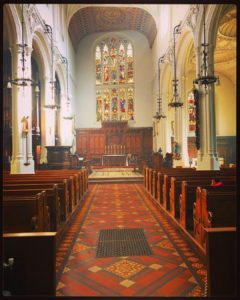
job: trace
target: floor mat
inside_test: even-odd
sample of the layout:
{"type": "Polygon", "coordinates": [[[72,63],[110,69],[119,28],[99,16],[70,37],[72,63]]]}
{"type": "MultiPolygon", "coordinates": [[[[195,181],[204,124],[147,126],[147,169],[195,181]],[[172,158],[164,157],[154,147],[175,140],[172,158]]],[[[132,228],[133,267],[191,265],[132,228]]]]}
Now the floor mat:
{"type": "Polygon", "coordinates": [[[96,256],[97,258],[106,257],[115,257],[134,256],[138,256],[151,255],[152,253],[149,245],[146,239],[143,228],[132,228],[130,229],[126,228],[121,229],[110,229],[100,230],[99,237],[97,247],[96,256]]]}

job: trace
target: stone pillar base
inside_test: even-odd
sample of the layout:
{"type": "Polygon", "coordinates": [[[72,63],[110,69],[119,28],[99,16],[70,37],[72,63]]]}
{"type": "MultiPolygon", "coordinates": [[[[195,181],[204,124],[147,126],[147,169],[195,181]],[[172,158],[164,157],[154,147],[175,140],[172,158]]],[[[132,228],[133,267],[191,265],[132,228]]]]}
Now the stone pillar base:
{"type": "Polygon", "coordinates": [[[10,170],[10,174],[33,174],[35,173],[34,166],[34,160],[29,158],[28,161],[29,165],[25,165],[26,161],[25,159],[21,158],[13,158],[11,162],[10,170]]]}
{"type": "Polygon", "coordinates": [[[219,170],[219,162],[217,157],[213,155],[198,155],[197,158],[197,170],[219,170]]]}

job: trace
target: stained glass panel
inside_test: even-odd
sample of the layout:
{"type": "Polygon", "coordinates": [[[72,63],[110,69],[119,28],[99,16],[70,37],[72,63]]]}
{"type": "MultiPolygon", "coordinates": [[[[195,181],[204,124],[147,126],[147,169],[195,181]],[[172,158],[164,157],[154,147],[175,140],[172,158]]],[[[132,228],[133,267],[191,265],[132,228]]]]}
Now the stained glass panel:
{"type": "Polygon", "coordinates": [[[133,81],[133,53],[131,44],[129,42],[127,50],[127,66],[128,70],[127,71],[128,83],[132,83],[133,81]]]}
{"type": "Polygon", "coordinates": [[[97,94],[96,98],[97,104],[97,121],[101,121],[102,119],[102,101],[101,90],[97,90],[96,94],[97,94]]]}
{"type": "Polygon", "coordinates": [[[101,51],[99,46],[97,46],[96,51],[95,59],[96,65],[96,85],[100,85],[102,81],[101,78],[102,73],[101,72],[101,51]]]}
{"type": "Polygon", "coordinates": [[[118,120],[118,104],[117,91],[114,87],[114,89],[112,89],[112,96],[111,111],[111,120],[118,120]]]}
{"type": "Polygon", "coordinates": [[[130,88],[128,90],[128,120],[134,120],[134,113],[133,98],[133,90],[134,89],[130,88]]]}
{"type": "Polygon", "coordinates": [[[109,53],[107,45],[105,44],[103,48],[103,64],[106,65],[108,64],[109,58],[109,53]]]}
{"type": "Polygon", "coordinates": [[[192,92],[188,95],[188,111],[189,119],[188,117],[189,121],[189,132],[190,132],[194,131],[195,133],[196,127],[196,109],[194,95],[192,92]]]}
{"type": "Polygon", "coordinates": [[[119,91],[119,96],[120,112],[120,117],[119,115],[120,120],[126,120],[126,97],[125,93],[126,95],[126,90],[123,88],[122,87],[119,91]]]}
{"type": "Polygon", "coordinates": [[[134,82],[133,51],[132,44],[124,39],[118,39],[114,38],[107,38],[103,40],[97,45],[95,53],[96,75],[96,115],[97,121],[106,120],[134,120],[134,88],[133,84],[134,82]]]}
{"type": "Polygon", "coordinates": [[[104,98],[103,102],[104,106],[104,112],[103,110],[104,116],[104,120],[110,120],[110,93],[108,89],[104,90],[104,98]]]}

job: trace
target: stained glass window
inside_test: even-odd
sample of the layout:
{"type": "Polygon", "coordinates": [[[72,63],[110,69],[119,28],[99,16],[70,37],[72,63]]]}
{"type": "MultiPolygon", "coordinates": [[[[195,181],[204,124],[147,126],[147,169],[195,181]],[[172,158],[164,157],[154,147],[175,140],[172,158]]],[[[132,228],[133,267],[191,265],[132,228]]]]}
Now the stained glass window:
{"type": "Polygon", "coordinates": [[[95,57],[96,63],[96,85],[100,85],[102,81],[101,74],[102,76],[101,67],[101,51],[99,45],[96,49],[96,53],[95,57]]]}
{"type": "Polygon", "coordinates": [[[129,121],[134,120],[134,68],[133,64],[134,60],[133,48],[131,43],[125,39],[118,39],[114,38],[107,38],[103,40],[96,46],[95,53],[96,75],[96,117],[97,121],[116,120],[127,120],[129,121]]]}
{"type": "Polygon", "coordinates": [[[191,132],[195,131],[196,127],[196,107],[195,102],[194,95],[191,91],[191,93],[189,93],[188,98],[188,113],[189,119],[188,117],[189,123],[188,121],[189,125],[189,132],[191,132]]]}

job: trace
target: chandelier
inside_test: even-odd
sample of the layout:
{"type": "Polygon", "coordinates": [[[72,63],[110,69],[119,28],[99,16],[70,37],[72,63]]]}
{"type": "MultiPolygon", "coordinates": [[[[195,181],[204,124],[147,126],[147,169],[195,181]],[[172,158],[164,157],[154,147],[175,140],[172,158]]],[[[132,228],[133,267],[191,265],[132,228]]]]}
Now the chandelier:
{"type": "Polygon", "coordinates": [[[50,25],[46,24],[44,24],[45,26],[45,33],[49,35],[50,36],[51,46],[51,78],[50,82],[51,86],[51,104],[45,104],[44,107],[46,109],[51,109],[56,110],[60,108],[60,106],[56,105],[55,102],[55,84],[53,72],[53,38],[53,34],[52,27],[50,25]]]}
{"type": "Polygon", "coordinates": [[[26,68],[25,65],[26,60],[25,56],[26,52],[26,47],[29,46],[25,43],[24,39],[24,4],[22,4],[21,7],[22,13],[21,17],[21,21],[22,39],[21,44],[17,44],[21,50],[21,59],[20,59],[22,66],[22,76],[21,78],[9,79],[7,83],[7,88],[11,89],[13,84],[17,86],[21,86],[24,88],[25,86],[34,85],[33,80],[30,78],[26,78],[24,73],[25,73],[26,68]]]}
{"type": "Polygon", "coordinates": [[[158,110],[154,116],[152,117],[154,118],[158,121],[162,118],[166,118],[166,117],[162,111],[162,99],[160,95],[161,95],[160,92],[160,64],[164,62],[164,56],[163,56],[158,59],[158,99],[157,97],[158,110]]]}
{"type": "Polygon", "coordinates": [[[202,58],[203,62],[200,68],[200,74],[198,74],[198,78],[196,78],[193,82],[193,84],[198,84],[199,86],[204,85],[206,93],[207,93],[207,88],[209,84],[212,84],[219,80],[219,77],[215,77],[214,75],[209,75],[208,65],[208,61],[207,56],[208,58],[207,48],[209,45],[206,41],[205,14],[205,5],[203,5],[203,15],[204,19],[203,28],[203,42],[201,45],[203,48],[202,54],[202,58]]]}
{"type": "Polygon", "coordinates": [[[176,76],[176,56],[175,52],[176,42],[176,34],[180,34],[181,33],[180,30],[181,22],[176,26],[174,27],[173,34],[173,57],[174,73],[173,86],[173,97],[172,101],[168,104],[169,106],[175,108],[175,109],[180,107],[183,106],[183,103],[180,101],[178,91],[178,80],[176,76]]]}

